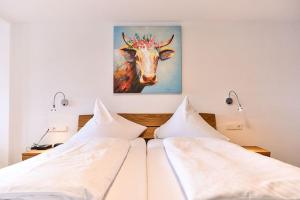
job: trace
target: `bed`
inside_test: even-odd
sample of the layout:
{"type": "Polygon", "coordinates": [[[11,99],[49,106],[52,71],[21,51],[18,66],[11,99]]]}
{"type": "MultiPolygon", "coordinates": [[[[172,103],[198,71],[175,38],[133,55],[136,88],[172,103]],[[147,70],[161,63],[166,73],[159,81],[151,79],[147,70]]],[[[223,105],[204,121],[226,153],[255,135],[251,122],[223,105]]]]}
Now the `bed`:
{"type": "MultiPolygon", "coordinates": [[[[181,200],[186,199],[185,195],[167,158],[163,145],[162,140],[152,140],[154,137],[154,130],[163,124],[171,118],[172,113],[146,114],[118,113],[123,117],[129,120],[147,127],[147,129],[142,133],[141,137],[148,141],[147,146],[147,199],[155,200],[159,199],[170,200],[181,200]]],[[[202,118],[213,127],[216,128],[216,121],[215,114],[209,113],[198,113],[202,118]]],[[[92,115],[81,115],[79,118],[79,129],[90,119],[92,118],[92,115]]],[[[110,190],[108,197],[114,196],[116,200],[127,195],[131,193],[129,192],[124,195],[121,193],[115,192],[113,196],[110,190]]],[[[138,185],[133,186],[131,191],[136,191],[134,192],[140,191],[135,188],[138,185]]],[[[130,199],[142,199],[140,198],[127,198],[130,199]]],[[[117,181],[120,180],[118,175],[117,181]]],[[[127,187],[123,187],[124,189],[127,187]]]]}
{"type": "MultiPolygon", "coordinates": [[[[172,115],[171,113],[155,114],[134,114],[123,113],[118,114],[125,118],[134,122],[148,127],[142,134],[141,137],[148,141],[147,164],[147,189],[148,199],[155,200],[159,199],[172,200],[177,200],[186,199],[185,195],[169,162],[163,146],[162,140],[150,140],[154,138],[154,130],[169,120],[172,115]]],[[[121,174],[120,172],[118,176],[107,196],[108,198],[113,197],[116,199],[121,199],[127,195],[134,194],[140,189],[141,185],[137,184],[132,184],[131,191],[126,193],[127,186],[122,188],[119,184],[121,174]],[[121,192],[113,192],[114,187],[119,188],[121,192]],[[122,193],[124,190],[125,194],[122,193]],[[138,186],[140,188],[135,188],[138,186]]],[[[207,113],[199,113],[200,116],[213,127],[216,128],[216,121],[215,114],[207,113]]],[[[84,126],[85,123],[92,118],[92,115],[81,115],[79,118],[79,129],[84,126]]],[[[124,182],[130,179],[124,178],[124,182]]],[[[126,177],[125,172],[127,170],[124,170],[124,177],[126,177]]],[[[127,199],[142,199],[140,198],[132,198],[127,199]]],[[[137,165],[134,169],[138,170],[137,165]]],[[[126,176],[131,176],[130,173],[126,176]]],[[[122,172],[123,168],[119,171],[122,172]]]]}
{"type": "MultiPolygon", "coordinates": [[[[257,200],[300,199],[300,169],[296,167],[268,157],[251,152],[235,144],[231,143],[226,140],[206,137],[171,137],[163,139],[153,139],[148,141],[147,148],[148,199],[150,200],[161,199],[169,200],[198,199],[206,200],[217,199],[228,200],[232,199],[239,200],[251,199],[257,200]]],[[[205,120],[215,128],[215,120],[209,121],[205,120]]]]}
{"type": "MultiPolygon", "coordinates": [[[[300,169],[282,162],[253,153],[227,141],[205,138],[196,138],[176,137],[164,139],[153,139],[154,130],[169,120],[172,114],[119,114],[127,119],[147,127],[140,137],[127,143],[123,140],[113,139],[95,141],[95,144],[101,143],[105,145],[112,143],[114,156],[101,157],[102,161],[109,164],[101,167],[96,165],[90,169],[91,165],[82,165],[79,161],[67,160],[79,164],[77,170],[68,169],[74,173],[80,173],[82,168],[87,167],[90,171],[87,177],[98,177],[87,181],[88,185],[92,182],[92,186],[97,198],[92,198],[93,194],[79,187],[77,191],[77,196],[68,195],[68,193],[60,198],[58,193],[52,193],[45,198],[38,193],[19,199],[81,199],[82,195],[86,199],[106,199],[110,200],[125,199],[154,200],[159,199],[170,200],[197,199],[241,199],[300,199],[300,169]],[[126,155],[117,160],[112,159],[121,155],[126,155]],[[146,157],[146,145],[144,139],[148,140],[146,157]],[[276,198],[268,194],[276,193],[276,198]]],[[[42,174],[37,167],[31,167],[35,165],[40,166],[45,159],[50,160],[55,157],[55,151],[65,152],[78,156],[78,151],[72,150],[72,141],[66,145],[62,145],[46,153],[0,171],[0,199],[10,199],[9,189],[18,189],[18,186],[25,186],[36,188],[35,182],[29,179],[26,173],[42,174]],[[14,178],[22,177],[22,180],[18,180],[19,185],[14,185],[10,188],[3,187],[6,181],[10,182],[9,173],[14,178]]],[[[203,113],[201,115],[207,123],[216,128],[215,114],[203,113]]],[[[91,119],[93,115],[81,115],[79,119],[78,128],[80,129],[91,119]]],[[[38,189],[50,187],[64,180],[64,173],[57,182],[53,181],[45,185],[42,181],[38,189]]],[[[21,197],[25,193],[13,193],[13,197],[21,197]]],[[[56,161],[56,166],[47,169],[55,171],[55,167],[62,167],[56,161]]],[[[102,155],[102,153],[97,153],[93,150],[88,153],[90,159],[90,152],[94,152],[93,156],[102,155]]]]}
{"type": "MultiPolygon", "coordinates": [[[[124,199],[147,199],[146,154],[146,144],[144,138],[137,138],[131,141],[117,138],[87,138],[81,136],[84,134],[77,134],[64,144],[35,157],[0,170],[0,199],[41,199],[45,200],[60,199],[105,199],[109,200],[124,199]]],[[[88,120],[84,120],[80,115],[78,129],[81,129],[88,120]]]]}

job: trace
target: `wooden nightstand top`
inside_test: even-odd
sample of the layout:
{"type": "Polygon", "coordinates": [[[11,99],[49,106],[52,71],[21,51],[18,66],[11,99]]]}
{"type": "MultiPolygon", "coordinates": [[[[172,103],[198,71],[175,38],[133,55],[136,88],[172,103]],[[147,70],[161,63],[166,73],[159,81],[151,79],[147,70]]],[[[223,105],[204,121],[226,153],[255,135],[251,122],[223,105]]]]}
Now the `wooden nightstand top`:
{"type": "Polygon", "coordinates": [[[27,156],[31,156],[38,155],[47,151],[48,150],[29,150],[29,151],[22,153],[22,155],[27,156]]]}
{"type": "Polygon", "coordinates": [[[35,156],[45,152],[49,150],[51,149],[49,149],[47,150],[30,150],[23,153],[22,154],[22,159],[23,161],[27,159],[31,158],[35,156]]]}
{"type": "Polygon", "coordinates": [[[241,146],[244,148],[250,151],[261,154],[262,155],[264,155],[270,157],[271,153],[271,152],[267,150],[257,146],[241,146]]]}

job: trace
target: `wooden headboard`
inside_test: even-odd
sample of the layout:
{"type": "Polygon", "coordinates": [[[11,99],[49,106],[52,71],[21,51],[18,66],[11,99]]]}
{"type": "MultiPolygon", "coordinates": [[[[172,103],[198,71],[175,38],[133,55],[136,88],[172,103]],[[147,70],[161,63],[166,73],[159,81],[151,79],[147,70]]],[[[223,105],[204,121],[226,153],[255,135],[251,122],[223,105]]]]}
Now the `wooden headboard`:
{"type": "MultiPolygon", "coordinates": [[[[165,123],[172,115],[171,113],[157,114],[136,114],[120,113],[119,115],[129,120],[142,125],[148,127],[140,136],[147,140],[152,139],[153,139],[154,135],[154,130],[158,127],[165,123]]],[[[216,128],[216,121],[215,114],[207,113],[199,113],[200,116],[209,124],[213,127],[216,128]]],[[[78,130],[79,130],[94,116],[92,115],[81,115],[79,116],[78,125],[78,130]]]]}

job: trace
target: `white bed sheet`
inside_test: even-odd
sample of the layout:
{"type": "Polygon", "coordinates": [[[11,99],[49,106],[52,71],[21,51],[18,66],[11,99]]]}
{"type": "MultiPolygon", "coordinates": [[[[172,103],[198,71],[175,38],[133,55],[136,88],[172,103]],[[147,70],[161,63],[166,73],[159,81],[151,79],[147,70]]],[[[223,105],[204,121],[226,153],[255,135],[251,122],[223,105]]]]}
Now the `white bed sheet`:
{"type": "Polygon", "coordinates": [[[290,165],[274,159],[251,152],[235,144],[223,140],[203,137],[196,138],[188,137],[167,138],[163,141],[167,156],[172,166],[178,177],[188,199],[195,199],[210,200],[214,199],[231,200],[233,199],[238,200],[252,199],[261,200],[280,200],[278,199],[293,200],[300,200],[300,168],[290,165]]]}
{"type": "Polygon", "coordinates": [[[167,200],[182,200],[186,199],[184,193],[170,164],[164,149],[163,140],[157,139],[153,139],[148,142],[147,147],[147,165],[148,187],[148,200],[156,200],[160,199],[167,200]]]}
{"type": "MultiPolygon", "coordinates": [[[[104,195],[104,199],[109,200],[118,200],[116,199],[133,200],[135,199],[140,200],[147,200],[147,185],[146,162],[146,145],[145,140],[141,138],[137,138],[129,142],[128,148],[124,161],[120,167],[107,190],[104,195]]],[[[34,165],[39,161],[43,160],[47,161],[52,156],[58,155],[73,148],[72,146],[78,146],[78,144],[71,143],[70,145],[61,146],[61,148],[54,149],[50,151],[46,154],[42,154],[26,161],[20,163],[7,169],[6,171],[11,169],[20,167],[24,170],[24,164],[30,168],[34,165]]],[[[74,198],[69,198],[69,196],[65,196],[62,194],[55,194],[54,196],[51,192],[47,194],[43,193],[34,193],[33,195],[27,194],[25,198],[30,199],[69,199],[76,199],[74,198]]],[[[93,170],[90,177],[99,177],[103,169],[101,170],[93,170]]],[[[100,183],[99,188],[99,192],[103,191],[102,185],[100,183]]],[[[111,161],[105,162],[112,167],[111,161]]],[[[97,184],[92,187],[97,191],[97,184]]],[[[4,176],[9,175],[2,170],[4,176]]],[[[74,171],[75,175],[77,170],[75,167],[74,171]]],[[[35,187],[37,184],[31,184],[35,187]]],[[[97,143],[96,139],[93,141],[97,143]]],[[[77,153],[76,156],[74,158],[78,157],[77,153]]],[[[14,193],[10,196],[13,197],[14,193]]],[[[62,163],[62,168],[64,163],[62,163]]],[[[20,199],[22,199],[19,194],[20,199]]],[[[110,180],[106,180],[106,182],[110,180]]]]}
{"type": "Polygon", "coordinates": [[[102,138],[96,137],[88,138],[78,135],[70,140],[65,144],[58,147],[48,152],[6,168],[0,170],[0,199],[45,199],[53,199],[53,197],[57,199],[102,199],[105,195],[117,175],[125,160],[131,145],[130,141],[113,138],[102,138]]]}
{"type": "Polygon", "coordinates": [[[146,162],[146,145],[145,140],[141,138],[137,138],[131,142],[131,146],[126,159],[123,164],[118,174],[106,196],[105,200],[121,200],[119,199],[128,200],[147,200],[147,185],[146,162]]]}

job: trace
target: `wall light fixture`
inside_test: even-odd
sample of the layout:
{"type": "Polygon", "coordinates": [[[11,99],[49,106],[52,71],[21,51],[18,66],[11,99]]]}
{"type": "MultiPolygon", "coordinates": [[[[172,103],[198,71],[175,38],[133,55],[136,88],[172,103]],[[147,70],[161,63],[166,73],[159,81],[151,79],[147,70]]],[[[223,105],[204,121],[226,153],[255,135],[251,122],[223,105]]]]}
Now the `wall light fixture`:
{"type": "Polygon", "coordinates": [[[230,90],[228,96],[228,98],[226,98],[226,102],[229,106],[230,105],[233,103],[233,100],[231,96],[232,94],[236,97],[238,105],[238,110],[239,112],[243,111],[243,108],[239,100],[239,98],[237,94],[234,90],[230,90]]]}
{"type": "Polygon", "coordinates": [[[63,99],[61,101],[61,105],[64,106],[68,106],[69,102],[67,98],[66,100],[65,94],[62,92],[59,92],[55,93],[55,94],[53,98],[53,103],[51,111],[56,111],[56,99],[57,95],[61,94],[62,96],[63,94],[63,99]]]}

